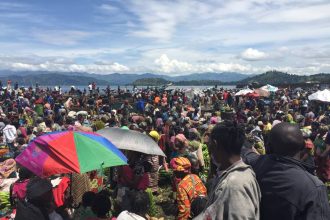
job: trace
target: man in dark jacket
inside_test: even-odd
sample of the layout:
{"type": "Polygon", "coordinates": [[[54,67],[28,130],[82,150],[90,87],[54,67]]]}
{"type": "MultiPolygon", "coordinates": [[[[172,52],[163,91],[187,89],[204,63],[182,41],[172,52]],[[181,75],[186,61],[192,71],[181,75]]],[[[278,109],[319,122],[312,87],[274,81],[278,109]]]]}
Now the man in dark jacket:
{"type": "Polygon", "coordinates": [[[261,156],[249,151],[243,155],[245,162],[251,165],[255,171],[262,195],[260,208],[261,212],[261,220],[298,220],[302,219],[307,220],[326,220],[330,219],[330,209],[327,195],[326,186],[315,176],[308,172],[305,164],[298,160],[300,151],[304,146],[304,140],[301,132],[298,127],[288,123],[280,123],[273,127],[270,133],[269,142],[269,146],[270,154],[261,156]]]}

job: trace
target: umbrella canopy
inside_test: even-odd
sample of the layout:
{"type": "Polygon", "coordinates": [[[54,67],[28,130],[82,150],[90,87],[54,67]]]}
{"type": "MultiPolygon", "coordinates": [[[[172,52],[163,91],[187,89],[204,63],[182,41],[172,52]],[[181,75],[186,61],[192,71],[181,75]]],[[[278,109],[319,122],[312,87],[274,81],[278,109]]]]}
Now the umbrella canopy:
{"type": "Polygon", "coordinates": [[[39,176],[45,177],[56,174],[67,173],[83,173],[105,167],[117,166],[127,164],[127,159],[120,150],[115,147],[109,140],[97,134],[84,132],[70,131],[65,131],[63,132],[55,132],[46,134],[38,137],[31,141],[27,148],[16,158],[17,162],[39,176]]]}
{"type": "Polygon", "coordinates": [[[248,97],[257,98],[261,96],[257,93],[255,92],[254,92],[247,94],[248,97]]]}
{"type": "Polygon", "coordinates": [[[261,97],[269,97],[270,96],[270,92],[267,90],[260,88],[259,89],[255,89],[254,92],[256,93],[261,97]]]}
{"type": "Polygon", "coordinates": [[[260,88],[261,89],[266,90],[270,92],[274,92],[278,91],[278,88],[274,86],[268,84],[260,88]]]}
{"type": "Polygon", "coordinates": [[[234,95],[236,96],[244,96],[250,93],[254,93],[252,92],[254,91],[248,88],[246,89],[241,90],[234,95]]]}
{"type": "Polygon", "coordinates": [[[135,151],[151,155],[156,155],[165,156],[165,155],[156,142],[150,137],[149,136],[142,133],[136,131],[128,130],[117,128],[106,128],[98,131],[96,132],[99,134],[103,136],[109,140],[116,145],[119,149],[135,151]]]}
{"type": "Polygon", "coordinates": [[[322,91],[318,91],[308,96],[308,99],[311,100],[319,101],[324,102],[330,102],[330,90],[326,89],[322,91]]]}

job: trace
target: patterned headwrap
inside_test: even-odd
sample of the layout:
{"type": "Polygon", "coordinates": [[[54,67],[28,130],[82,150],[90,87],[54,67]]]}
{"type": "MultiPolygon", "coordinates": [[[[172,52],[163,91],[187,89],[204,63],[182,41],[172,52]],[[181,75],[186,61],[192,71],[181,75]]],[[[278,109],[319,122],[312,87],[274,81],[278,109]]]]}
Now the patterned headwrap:
{"type": "Polygon", "coordinates": [[[190,162],[187,158],[183,157],[179,157],[177,158],[173,158],[170,163],[171,166],[173,170],[174,171],[189,172],[191,167],[191,163],[190,162]]]}

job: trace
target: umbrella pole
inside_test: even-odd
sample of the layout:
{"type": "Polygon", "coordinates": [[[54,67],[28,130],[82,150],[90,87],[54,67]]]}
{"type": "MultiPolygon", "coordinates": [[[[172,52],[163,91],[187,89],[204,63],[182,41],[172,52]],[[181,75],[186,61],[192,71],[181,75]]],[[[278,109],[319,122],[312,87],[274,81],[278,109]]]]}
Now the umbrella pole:
{"type": "Polygon", "coordinates": [[[70,185],[71,183],[70,190],[70,196],[72,199],[72,193],[73,179],[73,175],[74,174],[70,173],[70,185]]]}
{"type": "Polygon", "coordinates": [[[102,182],[102,186],[103,184],[102,188],[103,190],[104,184],[104,179],[103,168],[104,162],[102,162],[100,166],[100,170],[102,182]]]}

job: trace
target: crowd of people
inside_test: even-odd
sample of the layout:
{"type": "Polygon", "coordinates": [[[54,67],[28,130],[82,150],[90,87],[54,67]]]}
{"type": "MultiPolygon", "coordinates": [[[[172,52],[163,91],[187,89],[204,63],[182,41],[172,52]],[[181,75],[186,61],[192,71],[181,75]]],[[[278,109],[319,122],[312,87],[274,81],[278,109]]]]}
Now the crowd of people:
{"type": "Polygon", "coordinates": [[[130,91],[108,88],[101,92],[92,82],[87,89],[81,91],[74,88],[63,93],[61,89],[23,88],[18,87],[1,89],[0,100],[0,130],[2,137],[0,172],[0,201],[1,214],[4,219],[30,220],[41,219],[59,220],[73,219],[90,220],[113,219],[119,220],[164,218],[168,220],[169,216],[152,216],[153,198],[160,195],[159,184],[160,172],[167,173],[171,176],[168,183],[176,209],[172,212],[176,219],[231,220],[246,219],[279,220],[293,220],[304,219],[323,220],[330,219],[329,195],[330,179],[330,106],[326,103],[308,101],[307,96],[314,90],[310,89],[281,89],[275,92],[270,92],[268,97],[253,95],[235,96],[236,89],[211,88],[196,92],[179,89],[154,88],[134,89],[130,91]],[[16,162],[15,158],[26,148],[31,140],[49,132],[70,130],[85,132],[93,132],[108,127],[117,127],[143,133],[151,138],[157,143],[167,157],[149,155],[135,151],[124,151],[128,161],[128,165],[80,174],[61,174],[47,178],[40,178],[16,162]]]}

